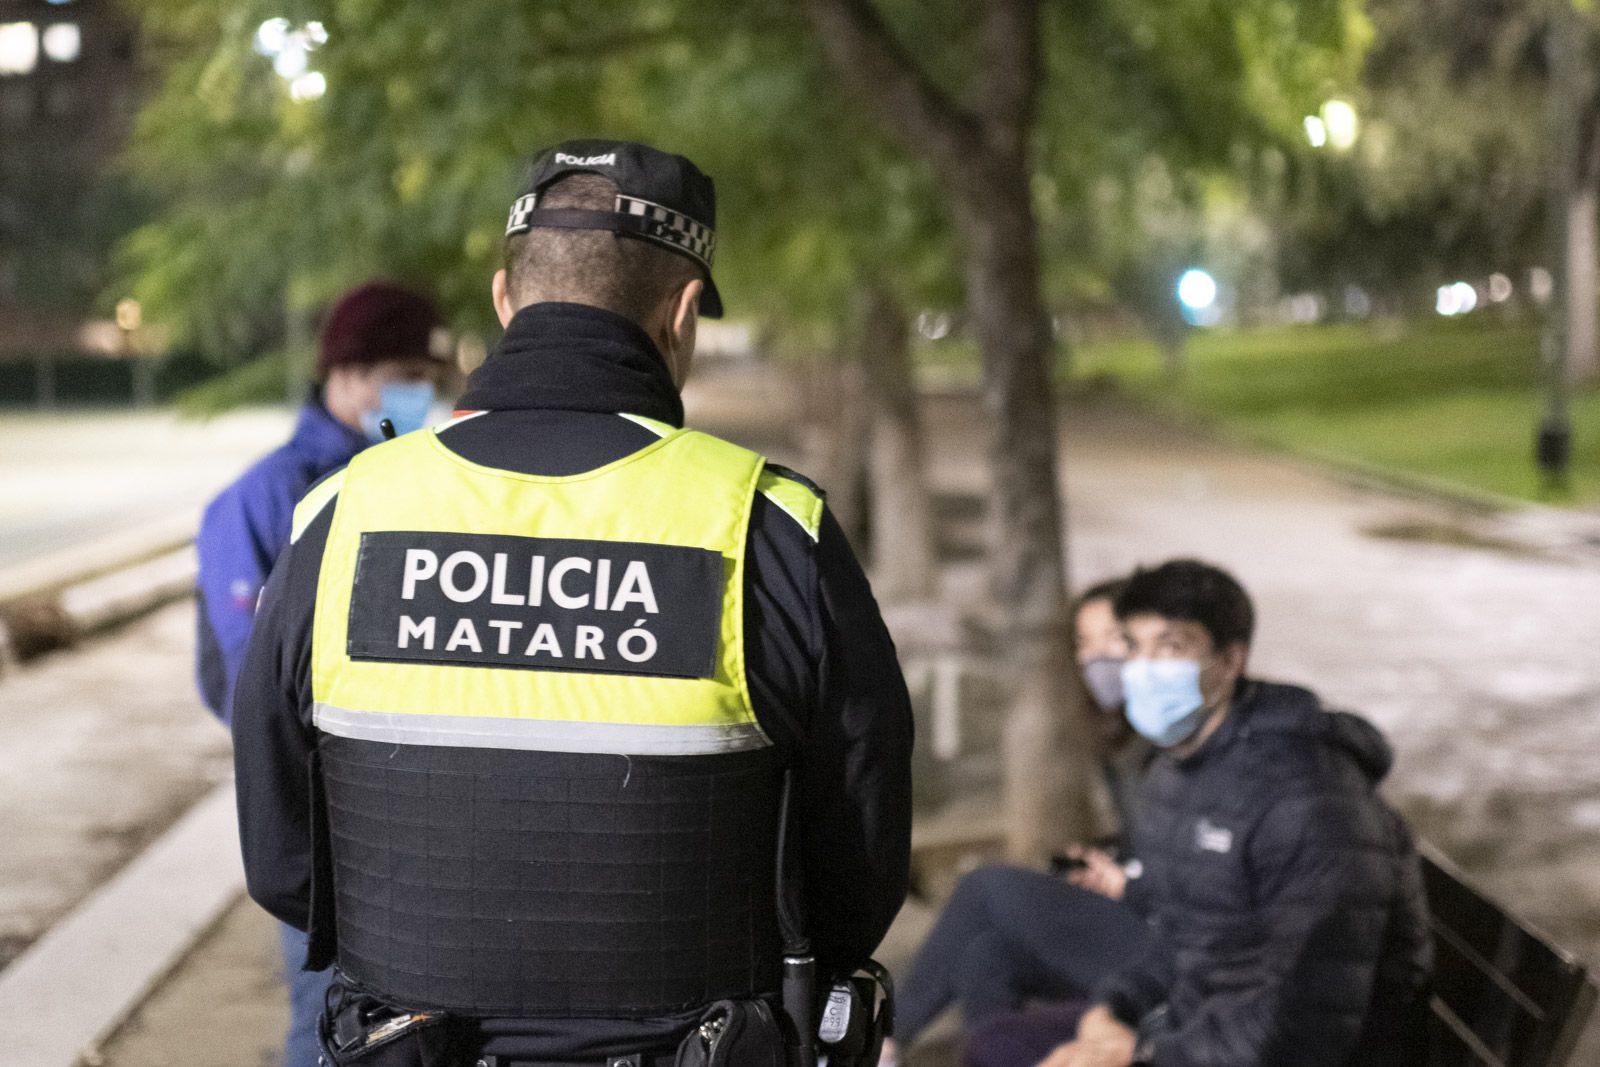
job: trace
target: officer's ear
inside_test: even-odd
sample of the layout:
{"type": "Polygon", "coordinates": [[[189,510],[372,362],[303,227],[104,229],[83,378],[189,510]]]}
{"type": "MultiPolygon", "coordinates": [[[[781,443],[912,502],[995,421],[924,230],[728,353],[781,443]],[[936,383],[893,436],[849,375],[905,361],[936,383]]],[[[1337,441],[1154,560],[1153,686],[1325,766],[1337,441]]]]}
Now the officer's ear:
{"type": "Polygon", "coordinates": [[[508,326],[516,311],[508,291],[508,278],[507,271],[502,268],[494,274],[491,285],[491,290],[493,305],[500,323],[503,328],[508,326]]]}
{"type": "Polygon", "coordinates": [[[704,281],[696,277],[687,282],[675,295],[669,304],[667,344],[665,350],[669,370],[675,384],[681,389],[686,381],[696,342],[699,299],[704,288],[704,281]]]}

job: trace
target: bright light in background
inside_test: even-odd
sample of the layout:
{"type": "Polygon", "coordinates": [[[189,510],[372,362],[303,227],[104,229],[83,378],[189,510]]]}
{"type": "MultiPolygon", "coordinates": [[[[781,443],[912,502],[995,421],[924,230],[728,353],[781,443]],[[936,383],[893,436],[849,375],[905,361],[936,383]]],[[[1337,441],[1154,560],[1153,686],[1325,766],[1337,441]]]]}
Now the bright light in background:
{"type": "Polygon", "coordinates": [[[1460,281],[1438,288],[1436,295],[1436,311],[1443,316],[1454,316],[1469,313],[1477,306],[1478,300],[1475,288],[1467,282],[1460,281]]]}
{"type": "Polygon", "coordinates": [[[1313,148],[1323,148],[1328,142],[1328,133],[1326,125],[1323,119],[1314,115],[1304,117],[1304,126],[1308,141],[1313,148]]]}
{"type": "Polygon", "coordinates": [[[17,75],[30,73],[37,64],[39,49],[38,33],[36,27],[30,22],[0,24],[0,75],[17,75]]]}
{"type": "Polygon", "coordinates": [[[255,49],[262,55],[273,56],[281,52],[285,45],[290,27],[288,19],[279,17],[266,20],[259,26],[255,38],[255,49]]]}
{"type": "Polygon", "coordinates": [[[1181,304],[1192,311],[1201,311],[1210,307],[1215,303],[1218,293],[1218,286],[1212,275],[1201,269],[1195,268],[1185,271],[1179,278],[1176,289],[1177,295],[1181,304]]]}
{"type": "Polygon", "coordinates": [[[1554,289],[1554,281],[1550,271],[1542,267],[1533,267],[1529,273],[1529,291],[1536,303],[1543,304],[1549,301],[1553,295],[1554,289]]]}
{"type": "Polygon", "coordinates": [[[297,101],[307,101],[319,99],[325,94],[327,86],[325,77],[322,73],[315,71],[309,71],[295,78],[291,81],[289,89],[291,98],[297,101]]]}
{"type": "Polygon", "coordinates": [[[52,24],[46,28],[42,36],[42,43],[45,54],[53,61],[64,63],[73,62],[79,57],[81,50],[81,34],[78,24],[69,22],[52,24]]]}
{"type": "Polygon", "coordinates": [[[298,101],[318,100],[327,92],[326,76],[310,68],[310,53],[328,41],[329,33],[321,21],[312,21],[295,29],[287,18],[278,17],[264,21],[257,29],[254,40],[254,48],[260,54],[272,59],[274,71],[288,83],[291,99],[298,101]]]}
{"type": "Polygon", "coordinates": [[[287,44],[273,59],[273,68],[277,74],[287,80],[295,79],[306,72],[309,64],[309,55],[305,48],[287,44]]]}
{"type": "Polygon", "coordinates": [[[1176,294],[1182,309],[1183,318],[1191,325],[1206,327],[1215,325],[1221,320],[1221,309],[1217,307],[1218,287],[1216,280],[1209,272],[1198,268],[1191,268],[1183,273],[1177,281],[1176,294]]]}
{"type": "Polygon", "coordinates": [[[925,310],[918,314],[916,325],[918,330],[926,339],[938,341],[950,335],[953,324],[952,316],[948,312],[925,310]]]}
{"type": "Polygon", "coordinates": [[[1513,294],[1513,284],[1507,275],[1500,273],[1495,273],[1490,276],[1488,283],[1488,297],[1491,303],[1501,303],[1509,299],[1513,294]]]}
{"type": "Polygon", "coordinates": [[[1324,103],[1321,109],[1321,120],[1324,126],[1326,143],[1336,151],[1345,151],[1351,148],[1356,141],[1359,133],[1359,120],[1355,107],[1346,100],[1335,98],[1324,103]]]}

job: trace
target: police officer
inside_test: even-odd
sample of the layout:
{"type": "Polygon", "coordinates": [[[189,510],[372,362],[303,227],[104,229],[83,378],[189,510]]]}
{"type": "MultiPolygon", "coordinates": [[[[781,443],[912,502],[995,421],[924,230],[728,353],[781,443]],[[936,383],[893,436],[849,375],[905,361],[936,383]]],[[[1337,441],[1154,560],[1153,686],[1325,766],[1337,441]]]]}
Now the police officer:
{"type": "Polygon", "coordinates": [[[630,142],[570,141],[540,154],[512,213],[492,295],[505,335],[471,381],[452,422],[371,448],[311,491],[296,509],[293,543],[268,582],[234,706],[241,835],[250,894],[282,920],[310,931],[309,967],[336,961],[340,989],[327,1023],[333,1053],[416,1039],[418,1062],[637,1065],[664,1063],[716,1002],[770,1003],[779,990],[783,935],[798,921],[777,900],[795,901],[823,977],[851,972],[879,942],[904,898],[909,848],[911,715],[895,653],[863,574],[814,485],[748,450],[684,427],[680,392],[693,356],[697,316],[722,313],[711,270],[715,242],[713,182],[686,159],[630,142]],[[777,876],[779,812],[786,795],[793,815],[786,875],[777,876]],[[452,1052],[440,1054],[428,1034],[453,1033],[452,1052]]]}
{"type": "MultiPolygon", "coordinates": [[[[197,680],[203,701],[226,724],[231,695],[253,625],[258,596],[275,560],[289,542],[294,504],[314,482],[348,462],[354,455],[382,438],[378,425],[385,417],[400,429],[423,426],[444,363],[434,357],[430,339],[439,322],[434,303],[425,295],[392,283],[375,281],[351,289],[333,305],[319,337],[317,384],[301,408],[291,439],[256,463],[208,504],[198,533],[197,680]]],[[[328,980],[326,974],[299,970],[306,954],[306,934],[290,925],[280,929],[281,948],[289,971],[290,1021],[284,1049],[283,1067],[314,1067],[318,1058],[315,1030],[328,980]]]]}

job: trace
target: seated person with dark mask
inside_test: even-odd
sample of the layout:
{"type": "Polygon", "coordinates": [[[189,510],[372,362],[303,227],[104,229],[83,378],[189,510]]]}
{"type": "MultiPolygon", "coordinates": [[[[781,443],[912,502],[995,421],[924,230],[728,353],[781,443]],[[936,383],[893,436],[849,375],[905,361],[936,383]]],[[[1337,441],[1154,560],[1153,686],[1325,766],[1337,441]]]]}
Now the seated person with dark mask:
{"type": "MultiPolygon", "coordinates": [[[[1070,1041],[1027,1048],[1012,1040],[1009,1062],[1056,1067],[1408,1067],[1424,1062],[1430,949],[1418,860],[1407,827],[1375,791],[1393,758],[1378,730],[1353,714],[1325,711],[1310,691],[1246,678],[1254,618],[1250,599],[1231,575],[1205,564],[1180,559],[1133,575],[1115,602],[1130,647],[1122,675],[1129,721],[1162,749],[1142,783],[1133,844],[1144,865],[1140,888],[1152,905],[1149,950],[1102,982],[1070,1041]]],[[[997,1020],[975,1043],[1004,1044],[1006,1020],[997,1020]]],[[[1020,1019],[1012,1035],[1029,1032],[1020,1019]]]]}
{"type": "MultiPolygon", "coordinates": [[[[1037,1000],[1081,1002],[1111,971],[1142,948],[1146,928],[1138,902],[1137,861],[1099,849],[1073,848],[1074,868],[1062,877],[1016,866],[982,866],[962,879],[901,983],[896,1025],[897,1041],[909,1045],[947,1006],[958,1005],[968,1028],[1037,1000]]],[[[1125,803],[1137,790],[1140,776],[1153,755],[1152,745],[1132,733],[1122,713],[1121,670],[1124,655],[1123,634],[1111,605],[1122,584],[1120,580],[1092,586],[1076,600],[1073,615],[1077,663],[1091,696],[1106,785],[1125,833],[1130,819],[1125,803]]],[[[886,1049],[886,1060],[896,1053],[892,1044],[886,1049]]]]}

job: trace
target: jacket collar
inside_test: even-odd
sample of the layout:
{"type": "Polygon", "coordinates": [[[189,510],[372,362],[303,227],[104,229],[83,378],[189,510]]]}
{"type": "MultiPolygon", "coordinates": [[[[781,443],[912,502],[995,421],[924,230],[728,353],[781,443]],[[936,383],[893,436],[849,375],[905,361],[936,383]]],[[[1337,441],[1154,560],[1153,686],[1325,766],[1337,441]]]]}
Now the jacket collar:
{"type": "Polygon", "coordinates": [[[682,427],[684,419],[681,399],[654,341],[635,323],[610,311],[581,304],[549,302],[531,305],[518,311],[486,361],[469,378],[466,391],[456,405],[462,410],[558,410],[614,414],[630,412],[682,427]]]}
{"type": "Polygon", "coordinates": [[[1214,733],[1195,750],[1180,758],[1174,757],[1174,764],[1186,770],[1194,768],[1230,746],[1237,737],[1248,734],[1249,730],[1245,723],[1261,696],[1261,685],[1253,679],[1241,677],[1232,696],[1226,716],[1214,733]]]}
{"type": "Polygon", "coordinates": [[[298,454],[304,456],[320,467],[331,470],[346,463],[370,444],[364,435],[339,421],[327,409],[318,388],[302,405],[290,441],[290,447],[298,454]]]}

